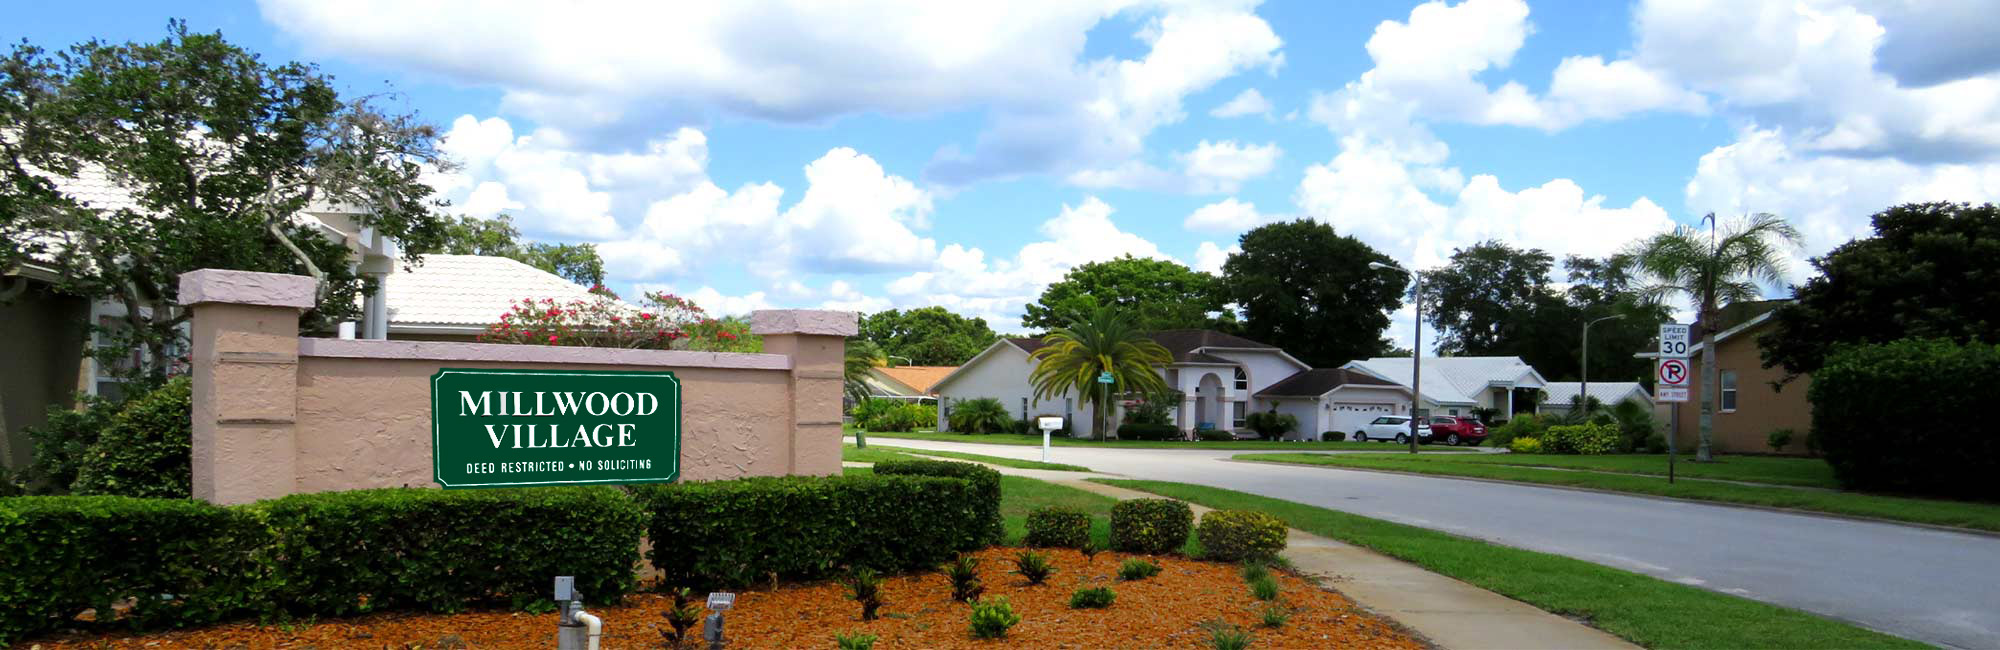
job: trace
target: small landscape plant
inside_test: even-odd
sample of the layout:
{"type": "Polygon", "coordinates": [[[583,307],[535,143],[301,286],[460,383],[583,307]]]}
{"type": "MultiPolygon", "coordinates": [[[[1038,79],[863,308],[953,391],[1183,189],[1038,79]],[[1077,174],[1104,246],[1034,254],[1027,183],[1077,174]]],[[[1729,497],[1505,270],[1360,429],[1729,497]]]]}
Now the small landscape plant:
{"type": "Polygon", "coordinates": [[[1785,427],[1771,431],[1767,436],[1767,445],[1775,452],[1782,452],[1784,448],[1790,445],[1794,437],[1794,431],[1785,427]]]}
{"type": "Polygon", "coordinates": [[[955,432],[969,434],[984,434],[1001,432],[1009,429],[1014,423],[1004,404],[994,398],[978,398],[954,403],[948,417],[950,427],[955,432]]]}
{"type": "Polygon", "coordinates": [[[1272,557],[1285,548],[1287,529],[1282,521],[1265,513],[1240,510],[1217,510],[1206,513],[1202,518],[1197,534],[1204,551],[1211,560],[1234,561],[1272,557]]]}
{"type": "Polygon", "coordinates": [[[694,602],[691,588],[683,587],[672,591],[673,606],[662,614],[671,628],[660,632],[670,647],[678,647],[687,640],[687,631],[700,621],[702,608],[694,602]]]}
{"type": "Polygon", "coordinates": [[[1235,440],[1234,434],[1228,431],[1210,429],[1197,432],[1197,436],[1200,440],[1214,442],[1235,440]]]}
{"type": "Polygon", "coordinates": [[[1270,576],[1269,570],[1266,564],[1260,561],[1246,560],[1243,564],[1240,573],[1243,579],[1247,582],[1258,580],[1270,576]]]}
{"type": "Polygon", "coordinates": [[[1594,423],[1589,424],[1550,426],[1540,438],[1543,453],[1590,455],[1610,454],[1617,452],[1621,443],[1621,436],[1617,428],[1609,424],[1594,423]]]}
{"type": "Polygon", "coordinates": [[[1002,597],[995,599],[983,599],[973,604],[969,619],[972,636],[978,639],[996,639],[1005,638],[1008,630],[1020,621],[1021,617],[1015,613],[1008,600],[1002,597]]]}
{"type": "Polygon", "coordinates": [[[862,606],[862,621],[872,621],[878,619],[878,610],[883,603],[881,588],[883,580],[880,575],[871,569],[864,567],[857,567],[843,580],[843,584],[848,588],[850,597],[862,606]]]}
{"type": "Polygon", "coordinates": [[[1013,560],[1016,567],[1014,573],[1026,579],[1030,585],[1040,585],[1045,583],[1047,579],[1055,573],[1055,569],[1048,556],[1044,553],[1032,551],[1022,551],[1013,560]]]}
{"type": "Polygon", "coordinates": [[[1329,431],[1321,433],[1320,441],[1330,441],[1332,442],[1345,441],[1348,434],[1342,431],[1329,431]]]}
{"type": "Polygon", "coordinates": [[[961,602],[972,602],[982,594],[984,589],[983,582],[978,578],[977,568],[981,560],[975,556],[964,555],[942,569],[951,583],[953,600],[961,602]]]}
{"type": "Polygon", "coordinates": [[[876,634],[856,633],[851,635],[844,633],[835,633],[835,640],[838,650],[871,650],[877,638],[876,634]]]}
{"type": "Polygon", "coordinates": [[[1079,588],[1073,594],[1069,604],[1074,609],[1100,609],[1109,607],[1115,599],[1115,593],[1110,587],[1098,587],[1094,588],[1079,588]]]}
{"type": "Polygon", "coordinates": [[[1118,572],[1120,579],[1128,581],[1134,581],[1146,579],[1157,575],[1161,570],[1160,566],[1150,561],[1140,558],[1128,558],[1121,565],[1118,572]]]}
{"type": "Polygon", "coordinates": [[[1031,511],[1026,518],[1026,534],[1023,542],[1028,546],[1037,547],[1081,548],[1089,543],[1090,515],[1078,509],[1061,506],[1045,506],[1031,511]]]}
{"type": "Polygon", "coordinates": [[[1099,544],[1094,541],[1087,541],[1081,546],[1077,548],[1086,561],[1086,565],[1094,563],[1094,556],[1103,550],[1099,544]]]}
{"type": "Polygon", "coordinates": [[[1249,647],[1252,637],[1250,633],[1235,625],[1218,620],[1214,620],[1202,625],[1210,631],[1208,646],[1213,650],[1243,650],[1249,647]]]}
{"type": "Polygon", "coordinates": [[[1507,446],[1510,451],[1514,453],[1525,454],[1535,454],[1542,453],[1542,444],[1540,438],[1528,437],[1516,438],[1509,442],[1507,446]]]}
{"type": "Polygon", "coordinates": [[[1288,621],[1291,614],[1284,606],[1276,603],[1270,603],[1261,612],[1261,622],[1265,627],[1276,628],[1284,626],[1288,621]]]}
{"type": "Polygon", "coordinates": [[[1271,601],[1276,599],[1280,591],[1280,587],[1275,577],[1267,574],[1255,579],[1248,581],[1253,596],[1260,601],[1271,601]]]}
{"type": "Polygon", "coordinates": [[[1114,549],[1129,553],[1162,554],[1176,551],[1187,542],[1193,523],[1192,509],[1185,503],[1169,499],[1132,499],[1117,503],[1111,510],[1110,523],[1110,544],[1114,549]]]}

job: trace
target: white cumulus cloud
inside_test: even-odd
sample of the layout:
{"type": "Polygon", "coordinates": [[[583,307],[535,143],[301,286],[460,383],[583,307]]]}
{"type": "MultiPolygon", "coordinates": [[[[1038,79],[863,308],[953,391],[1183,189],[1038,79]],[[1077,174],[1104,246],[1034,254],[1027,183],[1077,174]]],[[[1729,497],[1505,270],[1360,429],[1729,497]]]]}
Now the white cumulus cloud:
{"type": "Polygon", "coordinates": [[[1230,118],[1254,115],[1261,115],[1270,119],[1273,108],[1270,102],[1255,88],[1250,88],[1243,91],[1228,101],[1211,110],[1209,115],[1220,118],[1230,118]]]}

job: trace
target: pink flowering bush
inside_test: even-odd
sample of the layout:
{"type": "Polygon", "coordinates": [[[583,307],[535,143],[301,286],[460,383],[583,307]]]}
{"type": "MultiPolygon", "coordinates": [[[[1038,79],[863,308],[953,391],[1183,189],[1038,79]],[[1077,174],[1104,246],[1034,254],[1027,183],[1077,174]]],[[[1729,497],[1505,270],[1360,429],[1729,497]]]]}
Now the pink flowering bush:
{"type": "Polygon", "coordinates": [[[734,319],[720,320],[708,316],[704,309],[689,300],[670,294],[649,292],[639,306],[626,304],[608,289],[598,286],[591,288],[591,298],[560,301],[548,298],[522,298],[479,336],[481,342],[519,344],[642,349],[688,349],[710,351],[761,351],[761,342],[748,333],[748,325],[734,319]]]}

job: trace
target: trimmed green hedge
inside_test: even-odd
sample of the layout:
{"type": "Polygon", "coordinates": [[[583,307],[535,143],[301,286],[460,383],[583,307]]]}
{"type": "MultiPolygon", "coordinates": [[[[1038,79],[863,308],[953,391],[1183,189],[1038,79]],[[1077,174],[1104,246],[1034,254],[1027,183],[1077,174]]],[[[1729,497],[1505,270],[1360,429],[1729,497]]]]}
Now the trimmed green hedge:
{"type": "Polygon", "coordinates": [[[1121,501],[1113,506],[1110,517],[1110,545],[1113,549],[1125,552],[1151,554],[1161,554],[1173,552],[1181,548],[1189,538],[1193,521],[1192,510],[1187,504],[1176,500],[1147,498],[1121,501]]]}
{"type": "Polygon", "coordinates": [[[1823,367],[1814,374],[1807,394],[1812,406],[1813,442],[1819,446],[1843,488],[1991,501],[2000,499],[1990,487],[1992,477],[2000,474],[2000,440],[1990,427],[1958,422],[1967,418],[1981,420],[1983,408],[2000,402],[2000,345],[1911,339],[1882,344],[1841,346],[1828,356],[1823,367]]]}
{"type": "Polygon", "coordinates": [[[1213,510],[1203,516],[1197,529],[1197,536],[1208,559],[1233,562],[1246,559],[1274,557],[1287,546],[1287,527],[1280,519],[1261,512],[1238,510],[1213,510]]]}
{"type": "Polygon", "coordinates": [[[804,580],[824,578],[847,566],[895,572],[935,567],[958,552],[986,546],[998,498],[969,480],[950,478],[878,475],[830,477],[768,477],[641,487],[637,491],[652,515],[647,534],[656,543],[647,556],[668,585],[701,588],[742,586],[774,578],[804,580]]]}
{"type": "Polygon", "coordinates": [[[1118,439],[1129,440],[1160,441],[1181,439],[1182,435],[1178,427],[1172,424],[1157,424],[1128,423],[1118,426],[1117,431],[1118,439]]]}
{"type": "Polygon", "coordinates": [[[244,614],[263,604],[255,555],[269,540],[264,527],[248,511],[192,501],[105,496],[0,498],[0,647],[29,635],[77,625],[71,619],[86,609],[95,608],[108,625],[113,604],[130,599],[136,604],[118,624],[139,630],[204,625],[244,614]]]}
{"type": "Polygon", "coordinates": [[[1000,543],[1004,537],[1004,524],[1000,509],[1002,475],[994,469],[972,463],[936,460],[895,460],[875,463],[873,470],[876,475],[906,475],[957,478],[972,482],[980,494],[979,506],[983,509],[982,517],[989,523],[982,536],[970,541],[967,546],[961,546],[958,550],[974,550],[986,546],[1000,543]]]}
{"type": "Polygon", "coordinates": [[[1541,453],[1592,455],[1608,454],[1617,452],[1621,442],[1621,432],[1614,426],[1609,424],[1551,425],[1540,436],[1541,453]]]}
{"type": "Polygon", "coordinates": [[[643,514],[640,505],[616,487],[565,487],[500,490],[445,490],[398,488],[294,495],[253,505],[267,520],[274,539],[267,553],[270,575],[267,593],[275,608],[291,614],[334,616],[372,611],[406,609],[449,613],[480,605],[506,605],[518,609],[549,598],[550,579],[558,575],[575,575],[578,589],[593,603],[614,603],[633,590],[643,514]]]}
{"type": "Polygon", "coordinates": [[[1074,508],[1062,506],[1045,506],[1032,510],[1026,517],[1026,533],[1023,543],[1031,547],[1082,548],[1090,542],[1091,517],[1087,512],[1074,508]]]}

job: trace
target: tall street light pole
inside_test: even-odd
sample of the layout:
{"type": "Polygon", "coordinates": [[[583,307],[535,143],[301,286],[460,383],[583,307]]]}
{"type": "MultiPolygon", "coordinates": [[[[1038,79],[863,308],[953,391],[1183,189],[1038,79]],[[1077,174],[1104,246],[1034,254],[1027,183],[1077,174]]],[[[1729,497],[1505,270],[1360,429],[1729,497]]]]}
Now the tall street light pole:
{"type": "Polygon", "coordinates": [[[1579,408],[1583,409],[1586,418],[1589,414],[1590,406],[1588,391],[1588,337],[1591,325],[1607,320],[1623,318],[1623,314],[1615,314],[1610,316],[1602,317],[1585,323],[1582,330],[1582,361],[1580,399],[1579,408]]]}
{"type": "Polygon", "coordinates": [[[1414,341],[1412,351],[1413,366],[1412,387],[1412,408],[1408,441],[1411,454],[1419,453],[1419,426],[1424,417],[1421,413],[1421,383],[1422,277],[1420,272],[1413,272],[1398,266],[1371,261],[1369,268],[1375,270],[1392,270],[1411,275],[1415,283],[1415,306],[1414,341]]]}

